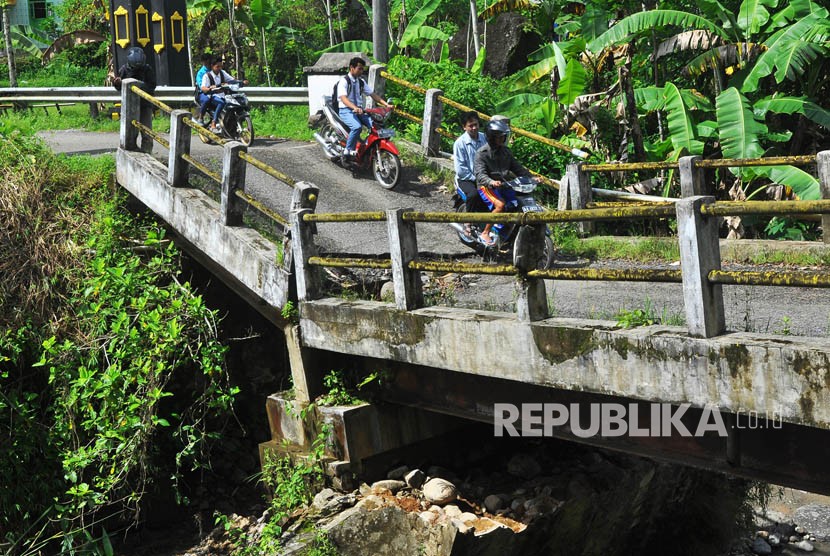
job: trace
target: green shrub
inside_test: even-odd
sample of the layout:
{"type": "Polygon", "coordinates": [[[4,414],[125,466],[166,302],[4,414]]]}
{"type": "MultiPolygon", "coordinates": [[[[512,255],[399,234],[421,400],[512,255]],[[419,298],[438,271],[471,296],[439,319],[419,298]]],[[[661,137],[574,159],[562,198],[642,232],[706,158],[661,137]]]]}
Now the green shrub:
{"type": "Polygon", "coordinates": [[[223,362],[225,348],[216,340],[216,315],[177,273],[178,253],[157,225],[137,219],[124,210],[125,195],[111,188],[112,157],[58,159],[35,140],[15,133],[0,139],[0,166],[9,183],[0,193],[0,234],[13,240],[2,244],[0,305],[0,434],[14,442],[0,444],[0,464],[7,487],[0,491],[0,546],[13,553],[25,544],[55,554],[49,539],[61,538],[61,549],[68,552],[106,536],[98,528],[105,517],[108,529],[134,517],[157,478],[176,478],[206,462],[208,442],[229,413],[236,389],[229,386],[223,362]],[[161,458],[161,446],[172,448],[169,459],[161,458]]]}

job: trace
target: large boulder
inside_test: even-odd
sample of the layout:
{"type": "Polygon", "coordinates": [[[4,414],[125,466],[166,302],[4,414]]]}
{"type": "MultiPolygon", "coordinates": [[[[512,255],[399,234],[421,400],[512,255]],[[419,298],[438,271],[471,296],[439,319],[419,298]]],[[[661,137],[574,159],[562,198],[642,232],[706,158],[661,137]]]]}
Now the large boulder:
{"type": "Polygon", "coordinates": [[[525,31],[526,18],[520,14],[510,13],[505,13],[498,16],[495,20],[488,23],[486,33],[486,57],[483,72],[493,77],[499,79],[516,72],[528,65],[527,56],[541,46],[541,39],[537,34],[525,31]]]}

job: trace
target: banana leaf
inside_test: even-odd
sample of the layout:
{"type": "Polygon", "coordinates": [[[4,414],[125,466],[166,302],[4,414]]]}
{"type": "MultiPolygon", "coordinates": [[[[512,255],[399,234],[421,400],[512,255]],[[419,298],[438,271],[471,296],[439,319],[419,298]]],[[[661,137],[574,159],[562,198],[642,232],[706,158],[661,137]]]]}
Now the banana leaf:
{"type": "Polygon", "coordinates": [[[711,101],[701,93],[694,89],[680,89],[681,96],[686,107],[691,111],[714,112],[715,108],[711,101]]]}
{"type": "Polygon", "coordinates": [[[263,29],[267,30],[276,23],[277,13],[274,4],[271,0],[251,0],[249,7],[252,22],[257,29],[263,29]]]}
{"type": "Polygon", "coordinates": [[[674,26],[683,28],[704,29],[724,38],[728,36],[723,29],[706,19],[691,13],[674,10],[652,10],[633,14],[621,20],[600,36],[588,43],[588,49],[592,52],[597,52],[611,45],[628,41],[630,36],[655,29],[670,26],[674,26]]]}
{"type": "Polygon", "coordinates": [[[510,97],[498,103],[495,107],[495,112],[509,116],[514,116],[518,114],[526,112],[528,107],[539,104],[548,98],[541,95],[529,93],[521,93],[510,97]]]}
{"type": "Polygon", "coordinates": [[[768,111],[781,114],[789,114],[798,113],[803,115],[812,121],[830,130],[830,111],[825,109],[804,97],[768,97],[755,102],[753,106],[754,111],[757,117],[764,118],[768,111]]]}
{"type": "Polygon", "coordinates": [[[696,129],[698,137],[709,139],[718,137],[718,129],[717,122],[709,120],[697,123],[696,129]]]}
{"type": "Polygon", "coordinates": [[[777,0],[744,0],[740,5],[737,22],[739,27],[744,31],[744,36],[748,39],[753,35],[757,34],[760,30],[770,19],[770,14],[766,6],[774,7],[778,4],[777,0]]]}
{"type": "Polygon", "coordinates": [[[480,75],[483,69],[486,58],[486,47],[481,47],[475,61],[470,69],[470,73],[476,75],[480,75]]]}
{"type": "Polygon", "coordinates": [[[695,131],[679,90],[673,83],[669,82],[664,86],[665,104],[670,138],[675,149],[679,151],[684,150],[691,155],[700,155],[703,151],[704,144],[695,138],[695,131]]]}
{"type": "Polygon", "coordinates": [[[777,68],[776,77],[777,82],[781,82],[785,76],[792,79],[803,72],[807,64],[819,54],[820,50],[818,45],[810,42],[819,43],[824,40],[828,31],[826,10],[820,10],[809,15],[795,23],[774,33],[769,39],[765,41],[766,51],[762,53],[744,80],[741,90],[745,92],[752,92],[757,90],[760,79],[769,75],[777,68]]]}
{"type": "Polygon", "coordinates": [[[561,80],[557,91],[557,95],[561,104],[570,105],[584,91],[588,76],[586,70],[578,60],[572,59],[567,64],[565,74],[561,80]]]}
{"type": "Polygon", "coordinates": [[[634,90],[636,104],[641,109],[646,111],[647,113],[662,109],[665,105],[665,92],[663,87],[648,86],[650,87],[638,88],[634,90]]]}
{"type": "Polygon", "coordinates": [[[373,52],[373,44],[371,41],[359,40],[355,40],[336,44],[317,53],[317,55],[328,52],[373,52]]]}
{"type": "Polygon", "coordinates": [[[425,26],[427,18],[440,7],[443,0],[427,0],[421,7],[412,17],[402,35],[398,45],[401,49],[410,45],[416,38],[427,38],[420,36],[421,28],[425,26]]]}
{"type": "MultiPolygon", "coordinates": [[[[760,144],[759,135],[767,133],[767,126],[755,120],[746,98],[734,87],[730,87],[722,92],[716,99],[716,114],[723,157],[730,159],[758,158],[764,155],[764,150],[760,144]]],[[[733,174],[743,177],[748,173],[740,168],[730,168],[733,174]]]]}
{"type": "Polygon", "coordinates": [[[755,175],[767,177],[771,181],[777,184],[785,185],[791,187],[800,200],[821,200],[820,185],[816,178],[800,169],[792,166],[771,166],[753,168],[755,175]]]}

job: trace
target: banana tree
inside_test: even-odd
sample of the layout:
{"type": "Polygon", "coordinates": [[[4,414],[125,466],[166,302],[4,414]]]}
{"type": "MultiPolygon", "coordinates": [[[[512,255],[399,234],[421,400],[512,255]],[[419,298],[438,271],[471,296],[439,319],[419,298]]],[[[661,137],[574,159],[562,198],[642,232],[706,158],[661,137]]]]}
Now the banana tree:
{"type": "MultiPolygon", "coordinates": [[[[441,49],[443,53],[450,36],[436,27],[427,25],[427,21],[441,6],[444,0],[426,0],[419,10],[409,19],[406,25],[396,37],[392,37],[395,46],[400,52],[421,42],[429,46],[437,42],[444,42],[441,49]]],[[[372,52],[372,41],[354,40],[339,43],[320,52],[372,52]]],[[[372,11],[370,6],[361,0],[362,4],[368,15],[370,20],[372,19],[372,11]]],[[[390,18],[395,11],[390,5],[390,18]]],[[[399,14],[401,9],[399,5],[397,13],[399,14]]]]}
{"type": "Polygon", "coordinates": [[[9,8],[9,3],[4,0],[0,0],[0,16],[2,16],[2,22],[5,47],[10,83],[10,87],[17,87],[17,77],[15,59],[11,36],[9,8]]]}
{"type": "MultiPolygon", "coordinates": [[[[600,51],[616,44],[649,37],[652,29],[687,29],[666,39],[656,50],[656,55],[665,56],[677,51],[703,50],[704,54],[690,61],[685,68],[688,75],[696,75],[709,68],[717,74],[715,94],[717,118],[713,125],[709,124],[704,129],[716,133],[724,157],[760,156],[792,137],[791,133],[777,133],[769,130],[763,120],[767,112],[795,114],[820,126],[828,126],[827,114],[812,97],[826,81],[826,72],[822,71],[830,28],[827,10],[807,0],[796,0],[774,13],[769,12],[777,3],[773,0],[743,0],[737,14],[729,12],[715,0],[703,0],[700,7],[715,17],[708,19],[700,15],[674,10],[653,10],[628,16],[588,44],[589,50],[600,51]],[[764,79],[774,80],[777,85],[792,82],[786,88],[807,93],[803,95],[762,96],[764,79]]],[[[814,180],[795,168],[734,169],[735,175],[745,181],[761,177],[789,186],[802,198],[815,198],[818,190],[814,180]]],[[[666,102],[672,145],[685,144],[690,153],[688,126],[684,125],[675,99],[674,106],[666,102]]]]}

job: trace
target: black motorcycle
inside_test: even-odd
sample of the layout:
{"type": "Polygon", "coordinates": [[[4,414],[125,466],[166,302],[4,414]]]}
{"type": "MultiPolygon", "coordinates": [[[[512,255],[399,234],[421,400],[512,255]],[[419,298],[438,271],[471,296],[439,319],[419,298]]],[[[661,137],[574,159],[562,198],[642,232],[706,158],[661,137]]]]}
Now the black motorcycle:
{"type": "MultiPolygon", "coordinates": [[[[220,115],[218,122],[222,129],[216,133],[227,139],[238,141],[246,146],[250,146],[254,139],[254,129],[250,113],[250,106],[247,96],[240,91],[241,83],[237,81],[221,83],[221,87],[225,92],[225,106],[220,115]]],[[[209,105],[202,117],[202,125],[207,129],[213,119],[213,110],[209,105]]],[[[200,139],[206,143],[212,142],[206,134],[199,134],[200,139]]]]}
{"type": "MultiPolygon", "coordinates": [[[[478,237],[485,225],[481,223],[451,223],[452,227],[456,232],[461,242],[486,258],[513,258],[513,249],[516,241],[539,241],[540,234],[543,242],[535,252],[536,259],[530,266],[537,269],[547,269],[551,267],[554,257],[554,247],[548,227],[542,224],[534,226],[514,224],[496,224],[491,228],[496,231],[494,245],[485,245],[478,237]],[[536,233],[539,226],[544,226],[544,234],[536,233]]],[[[536,202],[532,194],[537,185],[532,179],[523,177],[504,182],[502,187],[509,187],[513,189],[516,199],[505,204],[504,212],[543,212],[544,208],[536,202]]],[[[456,181],[455,187],[454,206],[456,212],[462,213],[466,212],[466,197],[456,181]]]]}

